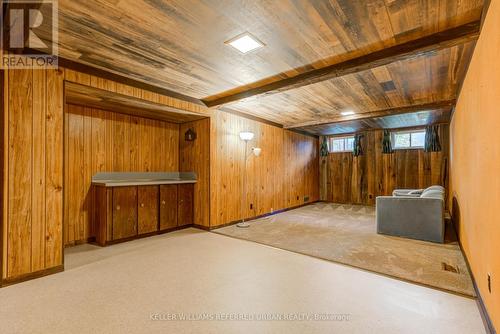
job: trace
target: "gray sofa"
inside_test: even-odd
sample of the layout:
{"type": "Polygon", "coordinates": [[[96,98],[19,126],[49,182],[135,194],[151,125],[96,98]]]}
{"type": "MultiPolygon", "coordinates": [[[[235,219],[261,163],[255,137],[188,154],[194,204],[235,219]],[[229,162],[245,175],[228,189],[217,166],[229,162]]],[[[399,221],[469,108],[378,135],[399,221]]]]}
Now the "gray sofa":
{"type": "Polygon", "coordinates": [[[399,189],[394,191],[392,196],[381,196],[376,198],[376,211],[377,233],[396,236],[428,241],[443,243],[445,230],[444,217],[445,206],[444,208],[445,191],[443,187],[439,186],[433,186],[426,189],[417,190],[415,189],[399,189]]]}

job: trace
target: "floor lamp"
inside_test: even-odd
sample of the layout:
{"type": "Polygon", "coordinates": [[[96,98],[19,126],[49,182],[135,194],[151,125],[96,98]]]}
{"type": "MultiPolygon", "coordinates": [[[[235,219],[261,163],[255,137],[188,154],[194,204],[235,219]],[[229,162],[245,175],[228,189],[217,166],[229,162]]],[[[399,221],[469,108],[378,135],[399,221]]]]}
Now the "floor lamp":
{"type": "Polygon", "coordinates": [[[241,208],[241,213],[242,221],[236,225],[237,227],[246,228],[250,226],[245,220],[244,215],[244,209],[246,205],[246,199],[245,201],[246,196],[247,170],[247,161],[249,157],[253,154],[257,157],[261,154],[261,148],[253,147],[252,146],[250,154],[248,154],[248,144],[254,137],[254,132],[244,131],[239,134],[241,141],[242,139],[245,143],[244,163],[243,188],[241,208]]]}

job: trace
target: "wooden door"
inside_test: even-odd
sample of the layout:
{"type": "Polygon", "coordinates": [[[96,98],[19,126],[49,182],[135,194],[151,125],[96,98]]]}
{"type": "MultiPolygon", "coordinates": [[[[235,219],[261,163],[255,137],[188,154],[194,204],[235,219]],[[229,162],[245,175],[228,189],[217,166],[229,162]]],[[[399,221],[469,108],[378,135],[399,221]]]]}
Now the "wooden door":
{"type": "Polygon", "coordinates": [[[113,221],[113,232],[112,230],[113,240],[117,240],[130,237],[137,235],[137,187],[115,187],[113,190],[113,213],[112,217],[113,221]]]}
{"type": "Polygon", "coordinates": [[[194,220],[193,218],[194,214],[194,204],[193,206],[194,201],[193,196],[194,198],[194,184],[180,184],[178,187],[178,226],[183,226],[193,224],[194,220]]]}
{"type": "Polygon", "coordinates": [[[178,185],[160,185],[160,230],[164,230],[172,228],[177,227],[178,205],[178,185]]]}
{"type": "Polygon", "coordinates": [[[154,232],[158,230],[158,225],[159,211],[158,213],[159,187],[157,186],[138,186],[138,235],[154,232]]]}

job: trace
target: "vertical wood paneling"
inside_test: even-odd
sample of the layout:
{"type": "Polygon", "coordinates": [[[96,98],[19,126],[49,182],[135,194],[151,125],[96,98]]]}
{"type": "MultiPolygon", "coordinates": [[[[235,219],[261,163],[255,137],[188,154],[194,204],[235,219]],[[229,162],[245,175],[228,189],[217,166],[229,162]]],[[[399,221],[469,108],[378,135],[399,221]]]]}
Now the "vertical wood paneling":
{"type": "Polygon", "coordinates": [[[62,233],[63,229],[63,136],[64,119],[63,98],[64,73],[59,70],[51,70],[47,72],[47,103],[46,126],[46,161],[45,165],[46,183],[46,208],[45,212],[46,230],[46,249],[45,254],[46,268],[62,265],[63,261],[62,247],[63,241],[62,233]]]}
{"type": "Polygon", "coordinates": [[[443,124],[440,128],[440,138],[442,145],[442,152],[427,153],[422,150],[397,150],[392,154],[382,154],[381,144],[383,135],[379,130],[365,132],[361,142],[365,153],[357,157],[353,157],[351,152],[339,153],[331,153],[327,158],[327,200],[338,203],[374,205],[376,196],[390,195],[395,188],[425,188],[434,184],[448,184],[443,178],[444,170],[449,149],[449,141],[448,126],[443,124]]]}
{"type": "Polygon", "coordinates": [[[140,127],[139,129],[140,117],[130,117],[129,130],[130,135],[129,146],[129,152],[124,154],[129,155],[130,161],[129,159],[130,164],[129,168],[131,171],[135,171],[140,170],[139,160],[140,144],[139,137],[140,139],[140,127]]]}
{"type": "Polygon", "coordinates": [[[8,239],[7,241],[8,232],[8,183],[6,176],[10,174],[8,169],[9,139],[9,130],[7,126],[9,123],[8,119],[9,109],[9,88],[8,71],[0,70],[2,87],[0,102],[1,104],[0,125],[3,130],[2,137],[2,144],[0,148],[2,173],[1,176],[2,195],[1,202],[1,232],[2,234],[0,239],[1,243],[1,255],[0,259],[2,272],[0,279],[5,279],[7,275],[7,258],[8,254],[7,249],[8,239]]]}
{"type": "Polygon", "coordinates": [[[45,179],[45,140],[46,136],[45,132],[46,106],[46,71],[36,70],[33,73],[33,119],[32,123],[33,137],[32,186],[32,213],[33,217],[32,222],[32,271],[38,271],[45,268],[45,193],[46,188],[45,179]]]}
{"type": "Polygon", "coordinates": [[[5,142],[2,151],[5,155],[3,208],[4,212],[2,278],[11,279],[53,267],[62,265],[62,248],[60,243],[62,230],[62,189],[63,123],[62,118],[63,86],[62,73],[56,70],[10,70],[5,72],[6,85],[5,90],[4,118],[5,142]]]}
{"type": "MultiPolygon", "coordinates": [[[[93,204],[84,201],[91,191],[90,182],[86,178],[98,171],[114,171],[114,157],[112,153],[115,143],[113,113],[85,108],[81,117],[82,125],[76,127],[76,143],[70,143],[69,132],[69,117],[64,115],[64,80],[70,81],[115,92],[119,89],[132,96],[140,97],[144,94],[142,90],[74,71],[62,69],[58,70],[6,70],[1,73],[3,79],[3,109],[1,126],[3,139],[1,151],[3,176],[1,243],[1,278],[15,280],[22,276],[42,270],[61,266],[63,262],[62,246],[64,242],[77,236],[82,239],[93,234],[91,226],[79,224],[83,220],[87,220],[93,204]],[[65,226],[63,235],[63,222],[70,221],[71,195],[80,200],[71,210],[79,210],[78,215],[71,213],[75,218],[72,228],[65,226]],[[64,166],[73,161],[70,157],[75,157],[78,165],[83,166],[80,172],[64,170],[64,166]],[[99,148],[91,151],[87,149],[88,145],[99,148]],[[70,153],[69,147],[74,147],[74,151],[70,153]],[[63,185],[69,185],[68,189],[63,189],[63,185]],[[63,212],[63,201],[67,203],[63,212]]],[[[178,125],[162,124],[167,130],[156,143],[161,143],[161,153],[156,155],[154,164],[163,169],[178,170],[178,125]],[[167,153],[173,149],[172,159],[167,153]]],[[[129,153],[117,164],[122,164],[124,169],[140,170],[138,141],[133,138],[138,134],[131,119],[129,136],[126,143],[129,153]]],[[[209,109],[161,96],[152,96],[161,103],[201,113],[207,113],[209,109]]]]}
{"type": "Polygon", "coordinates": [[[179,125],[114,113],[114,112],[73,105],[67,105],[65,114],[67,131],[65,135],[67,150],[65,156],[65,173],[66,177],[64,234],[64,244],[68,246],[83,242],[95,236],[93,225],[94,220],[92,216],[93,208],[91,178],[98,171],[179,171],[179,125]]]}
{"type": "Polygon", "coordinates": [[[179,170],[187,172],[193,171],[197,173],[197,182],[194,187],[194,224],[209,227],[210,203],[210,194],[209,190],[210,184],[210,119],[207,119],[191,122],[181,124],[178,137],[179,145],[179,170]],[[196,141],[185,141],[185,134],[188,129],[193,129],[197,135],[196,141]]]}
{"type": "Polygon", "coordinates": [[[270,125],[227,113],[217,113],[211,120],[210,185],[210,223],[212,227],[235,221],[243,218],[248,218],[304,203],[304,197],[308,196],[310,201],[319,200],[318,143],[317,139],[270,125]],[[240,131],[253,131],[256,137],[249,144],[249,152],[246,169],[247,183],[246,194],[243,194],[243,179],[245,175],[245,159],[244,154],[245,144],[239,137],[240,131]],[[262,148],[261,156],[257,157],[250,154],[251,147],[258,147],[262,148]]]}
{"type": "Polygon", "coordinates": [[[31,271],[31,256],[32,184],[32,150],[33,138],[32,133],[33,83],[33,70],[12,70],[9,74],[9,142],[10,149],[9,160],[9,187],[8,194],[9,198],[8,217],[9,221],[8,230],[8,276],[18,276],[31,271]]]}

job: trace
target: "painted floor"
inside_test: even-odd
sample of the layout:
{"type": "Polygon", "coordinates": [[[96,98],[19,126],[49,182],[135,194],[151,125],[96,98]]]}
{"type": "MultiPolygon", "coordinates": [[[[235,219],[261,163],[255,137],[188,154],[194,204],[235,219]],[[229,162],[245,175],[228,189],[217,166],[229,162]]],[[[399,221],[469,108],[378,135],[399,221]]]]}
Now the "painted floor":
{"type": "Polygon", "coordinates": [[[405,282],[330,262],[254,243],[194,229],[180,231],[103,248],[90,245],[83,245],[68,249],[65,255],[66,272],[0,289],[0,333],[272,333],[467,333],[484,333],[484,328],[475,300],[405,282]]]}

